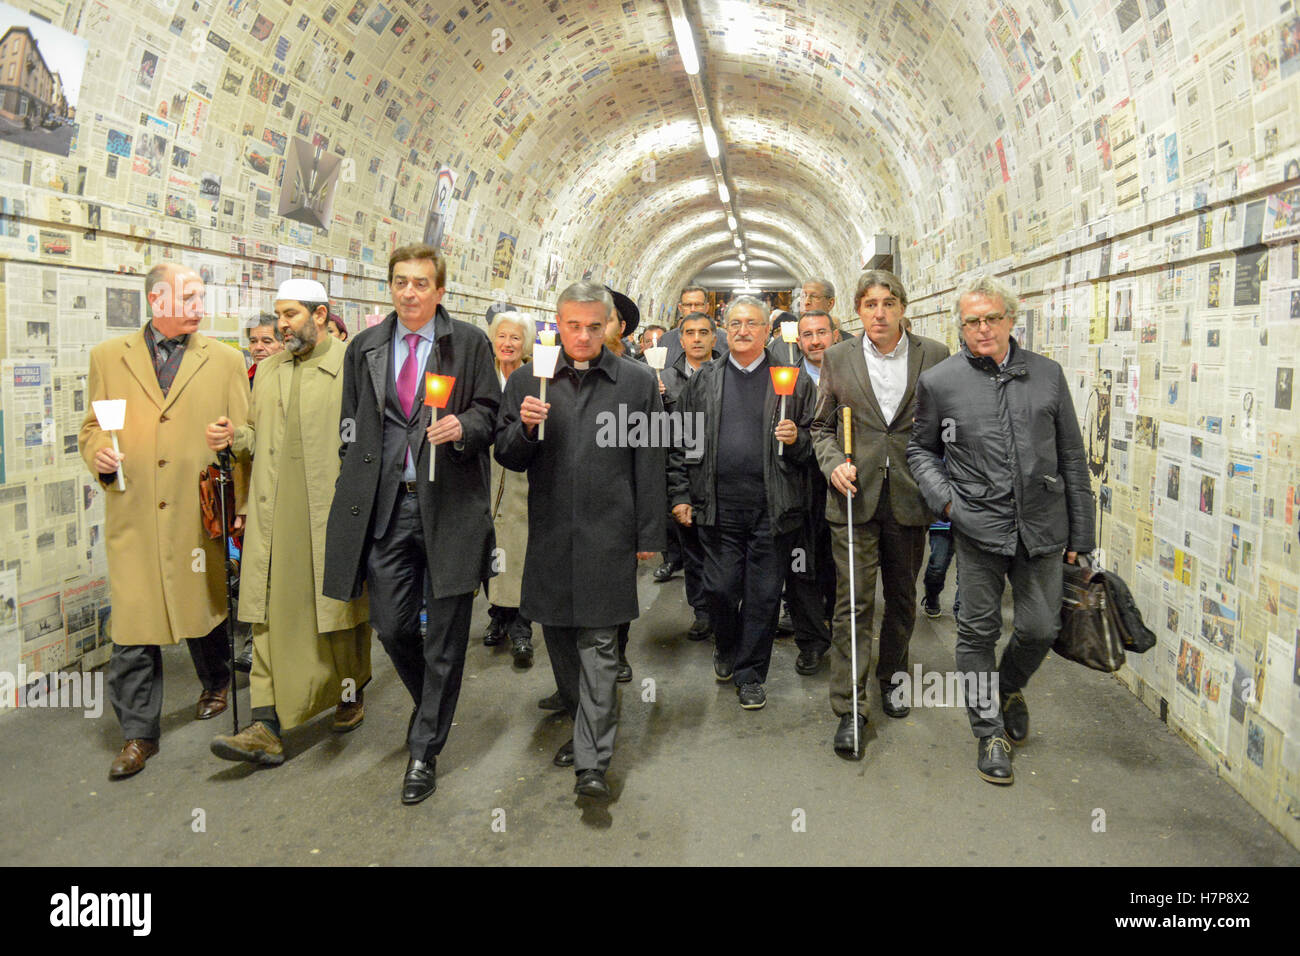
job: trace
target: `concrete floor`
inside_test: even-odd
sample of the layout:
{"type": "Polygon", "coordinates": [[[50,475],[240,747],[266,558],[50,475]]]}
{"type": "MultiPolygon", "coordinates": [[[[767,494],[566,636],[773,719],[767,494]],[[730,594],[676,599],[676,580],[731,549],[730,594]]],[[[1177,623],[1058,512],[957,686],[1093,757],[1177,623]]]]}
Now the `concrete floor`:
{"type": "MultiPolygon", "coordinates": [[[[632,627],[633,684],[624,685],[619,738],[610,777],[617,798],[603,809],[573,796],[573,773],[551,766],[552,754],[570,734],[569,722],[536,709],[554,685],[539,632],[536,665],[516,672],[506,651],[481,646],[487,606],[478,600],[456,727],[438,764],[438,791],[419,807],[400,806],[398,795],[406,758],[403,739],[410,702],[377,641],[365,725],[348,736],[331,734],[328,714],[287,735],[288,762],[272,770],[222,762],[207,750],[212,735],[229,732],[229,714],[204,723],[191,719],[198,685],[184,648],[164,653],[167,685],[162,750],[136,778],[110,784],[105,774],[121,740],[111,709],[93,723],[74,710],[24,710],[0,716],[0,760],[6,785],[0,793],[0,858],[10,865],[253,865],[570,864],[1215,865],[1297,865],[1300,854],[1116,680],[1050,655],[1028,690],[1032,739],[1015,753],[1015,785],[996,788],[975,776],[975,745],[962,710],[925,708],[900,721],[884,718],[875,699],[866,759],[854,764],[834,756],[826,674],[797,676],[793,640],[778,640],[762,712],[741,711],[733,687],[712,680],[711,642],[691,643],[682,634],[690,622],[680,578],[655,586],[647,564],[640,576],[643,615],[632,627]],[[642,679],[655,680],[655,702],[643,702],[642,679]],[[1091,829],[1097,807],[1106,811],[1106,832],[1091,829]]],[[[950,670],[954,635],[949,589],[940,621],[918,620],[911,656],[927,670],[950,670]]]]}

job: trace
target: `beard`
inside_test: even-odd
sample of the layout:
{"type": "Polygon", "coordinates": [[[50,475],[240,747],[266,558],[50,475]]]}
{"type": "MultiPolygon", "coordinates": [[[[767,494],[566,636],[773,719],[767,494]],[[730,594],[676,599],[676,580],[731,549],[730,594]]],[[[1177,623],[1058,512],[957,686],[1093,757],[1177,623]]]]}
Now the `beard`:
{"type": "Polygon", "coordinates": [[[318,341],[318,332],[314,322],[308,321],[300,332],[296,333],[291,330],[284,335],[284,347],[290,351],[295,357],[302,357],[310,353],[315,347],[318,341]]]}

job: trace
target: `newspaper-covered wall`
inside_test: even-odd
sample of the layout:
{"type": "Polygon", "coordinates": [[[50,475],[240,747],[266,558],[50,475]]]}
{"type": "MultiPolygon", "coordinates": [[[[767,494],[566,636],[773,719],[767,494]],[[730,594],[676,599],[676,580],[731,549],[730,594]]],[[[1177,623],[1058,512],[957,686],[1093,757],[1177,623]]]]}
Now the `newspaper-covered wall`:
{"type": "MultiPolygon", "coordinates": [[[[748,251],[796,273],[829,276],[840,290],[841,319],[872,235],[897,234],[917,329],[955,342],[943,311],[958,277],[979,268],[1008,273],[1026,298],[1021,340],[1065,365],[1091,446],[1107,563],[1128,578],[1162,642],[1124,677],[1290,838],[1300,844],[1300,732],[1296,538],[1300,457],[1292,396],[1300,320],[1300,13],[1282,3],[1046,0],[894,3],[699,1],[698,42],[748,251]]],[[[90,347],[146,321],[141,275],[164,258],[191,263],[208,283],[206,330],[235,343],[242,319],[266,309],[276,283],[291,275],[321,279],[350,329],[388,307],[384,263],[395,244],[430,238],[448,258],[451,308],[470,318],[498,298],[541,312],[562,284],[582,276],[610,283],[661,315],[688,277],[733,250],[665,10],[641,0],[592,4],[328,0],[302,5],[269,0],[22,0],[0,6],[0,35],[39,50],[26,88],[0,94],[0,535],[0,670],[99,661],[107,636],[102,500],[75,453],[90,347]]]]}

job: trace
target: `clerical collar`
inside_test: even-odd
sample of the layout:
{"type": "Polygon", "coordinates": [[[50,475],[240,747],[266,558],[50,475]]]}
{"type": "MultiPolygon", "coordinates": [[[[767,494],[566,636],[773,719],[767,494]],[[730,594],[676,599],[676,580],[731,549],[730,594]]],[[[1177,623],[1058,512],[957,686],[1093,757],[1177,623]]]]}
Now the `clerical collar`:
{"type": "Polygon", "coordinates": [[[586,370],[590,368],[590,360],[577,361],[575,360],[571,362],[572,367],[577,370],[586,370]]]}

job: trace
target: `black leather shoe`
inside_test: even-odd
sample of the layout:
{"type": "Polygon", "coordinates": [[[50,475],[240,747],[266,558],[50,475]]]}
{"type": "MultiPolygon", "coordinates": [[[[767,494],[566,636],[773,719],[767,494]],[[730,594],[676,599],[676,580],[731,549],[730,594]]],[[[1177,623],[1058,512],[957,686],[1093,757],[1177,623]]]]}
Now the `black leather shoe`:
{"type": "Polygon", "coordinates": [[[242,651],[235,661],[235,670],[246,674],[251,672],[253,653],[253,643],[251,637],[245,644],[242,651]]]}
{"type": "Polygon", "coordinates": [[[671,579],[677,571],[681,569],[682,565],[673,563],[665,562],[653,573],[653,580],[657,583],[663,583],[671,579]]]}
{"type": "Polygon", "coordinates": [[[777,622],[776,631],[778,635],[789,635],[794,633],[795,629],[788,608],[783,606],[783,607],[777,622]]]}
{"type": "Polygon", "coordinates": [[[436,758],[432,758],[427,762],[410,757],[404,776],[401,794],[401,803],[408,805],[417,804],[431,795],[436,789],[436,758]]]}
{"type": "Polygon", "coordinates": [[[524,669],[532,667],[534,650],[530,639],[526,637],[514,637],[511,644],[511,652],[515,666],[524,669]]]}
{"type": "Polygon", "coordinates": [[[553,760],[553,764],[558,767],[572,767],[575,761],[574,748],[574,740],[571,738],[561,746],[554,756],[553,760]]]}
{"type": "Polygon", "coordinates": [[[620,658],[616,670],[616,681],[620,683],[627,683],[631,681],[633,677],[633,672],[630,665],[625,658],[620,658]]]}
{"type": "Polygon", "coordinates": [[[857,715],[858,739],[858,750],[854,752],[854,714],[845,714],[840,719],[839,726],[834,737],[833,746],[836,754],[847,759],[861,759],[865,750],[865,734],[867,723],[866,716],[857,715]]]}
{"type": "Polygon", "coordinates": [[[497,646],[503,643],[506,636],[506,629],[499,620],[492,618],[489,622],[483,636],[483,642],[484,646],[497,646]]]}
{"type": "Polygon", "coordinates": [[[563,700],[558,689],[555,693],[538,701],[538,708],[547,711],[563,711],[566,709],[563,700]]]}
{"type": "Polygon", "coordinates": [[[900,688],[896,688],[893,684],[882,681],[880,684],[882,709],[887,716],[893,718],[904,718],[910,714],[910,707],[906,702],[906,691],[900,688]]]}
{"type": "Polygon", "coordinates": [[[687,634],[688,638],[693,641],[699,641],[707,639],[711,631],[711,623],[709,617],[705,614],[697,613],[694,621],[687,634]]]}
{"type": "Polygon", "coordinates": [[[1006,736],[995,734],[980,739],[977,757],[977,771],[980,777],[986,781],[1000,785],[1008,785],[1013,783],[1011,752],[1011,745],[1006,736]]]}
{"type": "Polygon", "coordinates": [[[720,683],[724,683],[732,680],[733,670],[733,666],[732,662],[726,659],[715,649],[713,657],[713,667],[715,675],[715,679],[720,683]]]}
{"type": "Polygon", "coordinates": [[[1015,744],[1019,745],[1025,743],[1029,730],[1029,716],[1023,692],[1017,691],[1002,696],[1002,712],[1004,727],[1007,737],[1015,744]]]}
{"type": "Polygon", "coordinates": [[[796,660],[795,667],[797,673],[803,675],[813,675],[819,670],[823,660],[824,652],[818,649],[808,648],[800,651],[796,660]]]}
{"type": "Polygon", "coordinates": [[[737,691],[740,704],[743,709],[752,710],[762,709],[766,703],[766,695],[762,684],[757,682],[749,682],[738,687],[737,691]]]}
{"type": "Polygon", "coordinates": [[[578,795],[602,799],[607,799],[612,795],[602,770],[582,770],[577,776],[574,791],[578,795]]]}

